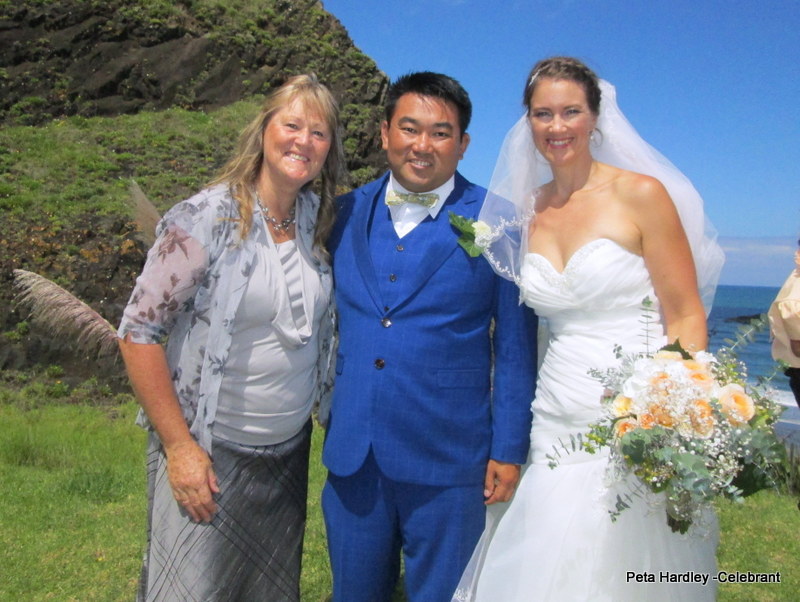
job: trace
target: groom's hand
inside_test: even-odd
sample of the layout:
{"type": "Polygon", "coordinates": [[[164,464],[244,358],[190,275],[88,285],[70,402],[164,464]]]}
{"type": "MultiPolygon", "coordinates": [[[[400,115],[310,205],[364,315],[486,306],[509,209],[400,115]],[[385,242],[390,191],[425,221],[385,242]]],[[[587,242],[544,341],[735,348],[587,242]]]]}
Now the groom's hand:
{"type": "Polygon", "coordinates": [[[505,502],[511,499],[520,477],[520,466],[516,464],[505,463],[490,459],[487,465],[487,469],[485,479],[485,488],[484,492],[485,504],[489,505],[498,502],[505,502]]]}

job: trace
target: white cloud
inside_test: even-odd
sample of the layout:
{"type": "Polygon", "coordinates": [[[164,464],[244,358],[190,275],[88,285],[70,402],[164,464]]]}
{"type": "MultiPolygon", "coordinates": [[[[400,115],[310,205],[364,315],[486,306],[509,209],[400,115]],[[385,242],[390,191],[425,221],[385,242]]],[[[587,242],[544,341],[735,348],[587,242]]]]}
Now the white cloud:
{"type": "Polygon", "coordinates": [[[726,255],[726,262],[723,268],[720,283],[728,285],[768,286],[778,287],[782,284],[794,266],[794,253],[797,248],[797,239],[790,237],[771,237],[755,238],[733,237],[720,237],[719,241],[726,255]]]}

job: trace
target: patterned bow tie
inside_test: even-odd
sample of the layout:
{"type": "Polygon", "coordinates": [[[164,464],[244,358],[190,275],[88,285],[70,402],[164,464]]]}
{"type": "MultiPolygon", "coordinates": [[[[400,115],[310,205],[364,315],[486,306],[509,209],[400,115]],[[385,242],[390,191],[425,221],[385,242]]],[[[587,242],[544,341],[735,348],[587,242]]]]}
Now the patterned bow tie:
{"type": "Polygon", "coordinates": [[[432,193],[399,193],[389,189],[386,194],[386,204],[390,206],[397,206],[406,203],[411,203],[421,205],[427,208],[431,208],[436,204],[439,198],[438,194],[432,193]]]}

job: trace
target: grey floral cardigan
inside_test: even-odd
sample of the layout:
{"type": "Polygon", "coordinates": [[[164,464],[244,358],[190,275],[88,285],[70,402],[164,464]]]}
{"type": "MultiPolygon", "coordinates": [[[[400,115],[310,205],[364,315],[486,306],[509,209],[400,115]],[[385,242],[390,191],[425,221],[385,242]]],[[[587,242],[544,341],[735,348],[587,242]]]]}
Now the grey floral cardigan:
{"type": "MultiPolygon", "coordinates": [[[[129,335],[133,343],[160,344],[166,340],[166,354],[178,400],[190,430],[204,449],[211,452],[211,428],[214,423],[220,387],[229,350],[236,313],[255,259],[256,239],[265,226],[263,220],[256,218],[246,239],[240,241],[237,205],[225,184],[206,189],[173,207],[162,219],[156,229],[157,240],[149,251],[143,271],[138,278],[118,331],[120,339],[129,335]]],[[[332,386],[334,353],[333,336],[335,315],[330,267],[312,247],[319,198],[309,190],[300,193],[297,200],[296,225],[298,248],[318,269],[323,287],[331,300],[320,328],[317,370],[315,393],[320,420],[324,422],[327,417],[332,386]]],[[[141,411],[137,423],[149,426],[141,411]]]]}

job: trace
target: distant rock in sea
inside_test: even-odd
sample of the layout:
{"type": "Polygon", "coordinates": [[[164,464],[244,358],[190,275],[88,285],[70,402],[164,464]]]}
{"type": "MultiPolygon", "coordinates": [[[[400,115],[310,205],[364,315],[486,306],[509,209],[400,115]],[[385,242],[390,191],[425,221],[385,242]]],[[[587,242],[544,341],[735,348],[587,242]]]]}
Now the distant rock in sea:
{"type": "Polygon", "coordinates": [[[724,320],[726,322],[734,322],[738,323],[747,324],[753,320],[758,319],[764,314],[757,313],[757,314],[746,315],[731,317],[724,320]]]}

